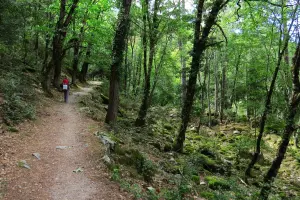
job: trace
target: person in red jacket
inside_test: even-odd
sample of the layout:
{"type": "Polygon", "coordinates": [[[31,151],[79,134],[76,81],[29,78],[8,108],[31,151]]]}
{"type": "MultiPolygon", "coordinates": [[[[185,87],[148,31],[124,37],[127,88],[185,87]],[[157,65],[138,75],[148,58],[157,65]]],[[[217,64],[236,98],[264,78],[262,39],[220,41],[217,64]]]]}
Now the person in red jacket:
{"type": "Polygon", "coordinates": [[[69,79],[68,81],[67,76],[65,76],[62,83],[64,95],[64,100],[67,104],[68,101],[69,89],[69,79]]]}

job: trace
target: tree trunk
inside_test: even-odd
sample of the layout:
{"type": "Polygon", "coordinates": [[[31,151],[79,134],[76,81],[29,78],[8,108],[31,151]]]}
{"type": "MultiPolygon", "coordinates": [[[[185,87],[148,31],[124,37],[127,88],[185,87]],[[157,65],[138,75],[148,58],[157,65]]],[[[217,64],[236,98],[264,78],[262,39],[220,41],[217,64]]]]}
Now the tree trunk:
{"type": "Polygon", "coordinates": [[[225,105],[227,100],[226,99],[226,66],[228,62],[227,58],[227,54],[225,52],[225,61],[222,67],[222,77],[221,92],[220,109],[220,123],[222,123],[224,117],[224,113],[225,105]]]}
{"type": "Polygon", "coordinates": [[[208,71],[208,75],[207,90],[207,94],[206,92],[208,103],[208,127],[211,128],[211,106],[210,91],[210,84],[211,74],[209,69],[208,71]]]}
{"type": "Polygon", "coordinates": [[[299,97],[300,89],[299,75],[300,63],[300,43],[299,41],[297,47],[293,61],[293,66],[292,70],[293,78],[293,91],[289,105],[288,114],[288,115],[286,119],[286,124],[282,138],[282,140],[279,146],[276,157],[273,161],[271,166],[266,175],[264,178],[264,183],[265,183],[261,190],[260,197],[265,200],[267,199],[271,189],[271,185],[276,177],[281,164],[287,150],[291,135],[295,130],[295,117],[297,113],[297,107],[299,106],[300,100],[300,95],[299,97]]]}
{"type": "MultiPolygon", "coordinates": [[[[214,106],[215,108],[214,111],[216,115],[219,111],[219,95],[218,97],[219,91],[219,79],[218,66],[218,62],[214,62],[214,69],[215,85],[215,106],[214,106]]],[[[214,61],[217,61],[217,57],[215,52],[213,53],[214,57],[214,61]]]]}
{"type": "MultiPolygon", "coordinates": [[[[282,42],[281,41],[282,31],[279,38],[279,43],[278,58],[277,63],[272,79],[271,84],[266,97],[264,111],[261,117],[260,122],[259,132],[256,143],[256,149],[251,161],[248,166],[245,172],[246,178],[251,175],[251,169],[253,168],[257,161],[260,154],[260,146],[264,130],[266,119],[267,121],[267,116],[271,108],[271,100],[272,96],[275,86],[275,84],[277,77],[281,64],[284,54],[288,46],[289,38],[290,37],[286,37],[283,45],[282,50],[280,50],[282,42]]],[[[289,32],[293,24],[294,20],[295,19],[293,19],[291,24],[289,28],[289,32]]]]}
{"type": "Polygon", "coordinates": [[[206,20],[205,25],[202,32],[201,39],[200,36],[200,29],[202,18],[202,12],[204,0],[198,0],[197,12],[197,16],[195,24],[194,39],[191,68],[187,88],[187,93],[186,97],[181,113],[181,124],[174,148],[175,151],[183,152],[183,146],[185,138],[185,134],[186,130],[190,117],[190,113],[192,108],[194,95],[195,93],[195,89],[197,77],[198,72],[200,68],[200,61],[206,48],[207,40],[211,29],[214,24],[219,12],[226,3],[222,0],[216,0],[212,7],[211,11],[206,20]]]}
{"type": "MultiPolygon", "coordinates": [[[[151,84],[151,74],[153,66],[153,62],[155,54],[155,50],[157,39],[158,30],[159,22],[158,18],[159,0],[155,0],[154,5],[154,10],[152,22],[150,22],[148,9],[149,7],[148,2],[149,4],[148,0],[146,0],[146,6],[147,12],[146,10],[148,20],[149,28],[149,44],[150,42],[149,49],[149,53],[148,68],[146,68],[144,63],[145,82],[144,87],[144,92],[141,106],[139,112],[138,117],[135,122],[136,127],[137,126],[141,126],[145,125],[146,119],[147,111],[149,107],[149,103],[151,84]]],[[[144,59],[146,59],[145,54],[144,55],[144,59]]]]}
{"type": "Polygon", "coordinates": [[[77,74],[78,70],[79,56],[79,44],[80,42],[78,38],[75,38],[73,42],[74,48],[73,62],[72,67],[73,71],[72,69],[72,84],[74,84],[75,86],[76,82],[77,74]]]}
{"type": "Polygon", "coordinates": [[[92,45],[91,43],[88,43],[87,51],[86,54],[85,59],[82,65],[82,68],[81,69],[79,79],[80,77],[80,82],[85,83],[86,83],[87,79],[86,81],[86,78],[88,70],[89,63],[89,59],[91,55],[91,51],[92,45]]]}
{"type": "Polygon", "coordinates": [[[186,61],[184,53],[184,48],[183,39],[180,39],[179,42],[180,59],[181,67],[181,94],[182,106],[184,101],[185,100],[186,94],[186,61]]]}
{"type": "Polygon", "coordinates": [[[132,0],[123,0],[122,3],[122,8],[120,9],[119,18],[118,22],[119,21],[116,31],[114,39],[113,52],[113,60],[111,66],[110,84],[109,95],[109,102],[108,109],[105,121],[107,123],[113,123],[116,121],[117,117],[119,101],[119,91],[120,75],[121,67],[123,60],[123,54],[125,46],[125,43],[128,31],[129,24],[129,20],[131,4],[132,0]]]}
{"type": "Polygon", "coordinates": [[[61,66],[63,55],[62,57],[63,51],[63,43],[66,36],[66,30],[71,21],[72,17],[72,16],[79,1],[80,0],[73,0],[73,3],[67,16],[65,20],[66,13],[65,8],[66,4],[66,0],[61,0],[60,3],[60,13],[58,21],[57,20],[55,31],[52,42],[52,58],[51,60],[42,74],[42,86],[44,90],[45,91],[49,94],[51,93],[50,90],[50,85],[49,83],[51,82],[50,73],[53,67],[54,69],[54,80],[53,84],[58,88],[59,88],[59,80],[61,72],[61,66]]]}
{"type": "Polygon", "coordinates": [[[67,0],[61,0],[61,9],[59,21],[58,21],[53,39],[53,50],[54,70],[54,76],[53,85],[57,88],[61,87],[60,86],[60,80],[62,65],[62,61],[64,56],[63,53],[63,43],[66,37],[67,31],[67,29],[71,21],[79,0],[73,0],[73,3],[67,16],[65,20],[66,13],[65,11],[66,1],[67,0]]]}

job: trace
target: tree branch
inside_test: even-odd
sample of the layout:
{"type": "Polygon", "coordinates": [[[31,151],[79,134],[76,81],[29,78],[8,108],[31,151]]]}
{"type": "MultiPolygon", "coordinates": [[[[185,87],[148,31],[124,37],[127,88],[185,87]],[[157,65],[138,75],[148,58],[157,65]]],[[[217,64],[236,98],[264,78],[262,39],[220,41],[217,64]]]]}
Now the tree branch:
{"type": "Polygon", "coordinates": [[[225,33],[222,28],[218,23],[215,23],[215,25],[219,28],[222,33],[222,34],[225,39],[226,45],[228,45],[228,40],[225,33]]]}

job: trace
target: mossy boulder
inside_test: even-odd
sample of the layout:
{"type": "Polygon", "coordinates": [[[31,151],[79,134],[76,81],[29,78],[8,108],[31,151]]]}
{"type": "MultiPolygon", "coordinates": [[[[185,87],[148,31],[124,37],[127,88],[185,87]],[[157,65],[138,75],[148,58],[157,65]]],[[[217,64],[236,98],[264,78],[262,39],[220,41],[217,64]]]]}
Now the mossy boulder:
{"type": "Polygon", "coordinates": [[[125,164],[129,166],[134,166],[138,173],[143,176],[144,180],[148,182],[151,182],[157,170],[157,169],[156,165],[137,149],[127,149],[129,150],[125,150],[125,155],[118,158],[118,162],[121,164],[125,164]]]}
{"type": "Polygon", "coordinates": [[[189,165],[192,165],[189,167],[193,167],[197,168],[198,171],[200,171],[204,169],[214,173],[226,174],[230,174],[231,168],[231,167],[229,164],[225,163],[220,159],[214,159],[200,153],[194,153],[188,161],[189,165]]]}
{"type": "Polygon", "coordinates": [[[165,144],[164,148],[164,152],[167,152],[172,151],[172,145],[170,144],[165,144]]]}
{"type": "Polygon", "coordinates": [[[207,180],[208,187],[214,190],[221,189],[225,190],[229,190],[230,188],[230,183],[228,182],[224,179],[220,177],[216,176],[208,176],[206,177],[205,178],[206,182],[207,180]]]}

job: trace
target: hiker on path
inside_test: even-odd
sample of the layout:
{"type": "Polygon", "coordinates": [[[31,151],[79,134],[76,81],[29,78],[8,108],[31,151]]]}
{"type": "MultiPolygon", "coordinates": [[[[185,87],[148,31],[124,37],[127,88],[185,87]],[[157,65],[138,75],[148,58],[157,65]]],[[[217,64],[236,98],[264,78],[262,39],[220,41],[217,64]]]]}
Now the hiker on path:
{"type": "Polygon", "coordinates": [[[63,82],[62,83],[64,95],[64,100],[67,104],[68,101],[69,91],[69,81],[67,77],[68,76],[64,76],[63,82]]]}

